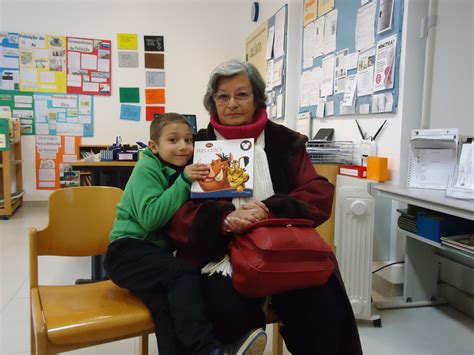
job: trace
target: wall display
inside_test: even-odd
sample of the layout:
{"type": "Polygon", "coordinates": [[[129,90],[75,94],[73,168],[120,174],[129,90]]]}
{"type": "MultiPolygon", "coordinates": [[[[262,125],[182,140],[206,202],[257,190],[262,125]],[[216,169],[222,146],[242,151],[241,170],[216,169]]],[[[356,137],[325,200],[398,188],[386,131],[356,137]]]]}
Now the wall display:
{"type": "Polygon", "coordinates": [[[140,121],[141,110],[141,106],[137,105],[121,104],[120,117],[121,120],[138,121],[140,121]]]}
{"type": "Polygon", "coordinates": [[[67,37],[67,93],[79,94],[100,95],[111,96],[111,40],[106,40],[72,37],[67,37]]]}
{"type": "Polygon", "coordinates": [[[139,103],[140,101],[139,88],[137,87],[121,87],[119,88],[120,102],[123,103],[139,103]]]}
{"type": "Polygon", "coordinates": [[[64,136],[74,136],[93,137],[94,133],[94,128],[93,119],[94,115],[93,104],[93,96],[85,95],[63,94],[46,94],[36,93],[34,96],[35,129],[37,135],[64,136]]]}
{"type": "Polygon", "coordinates": [[[76,161],[81,139],[80,137],[60,136],[37,135],[35,139],[36,180],[36,188],[39,190],[55,190],[60,188],[60,181],[63,177],[69,163],[76,161]]]}
{"type": "Polygon", "coordinates": [[[164,69],[164,54],[158,53],[145,53],[145,68],[154,69],[164,69]]]}
{"type": "Polygon", "coordinates": [[[153,121],[156,115],[164,114],[165,112],[165,106],[148,106],[147,104],[146,109],[146,121],[153,121]]]}
{"type": "Polygon", "coordinates": [[[149,87],[165,87],[166,83],[166,79],[165,72],[163,71],[147,71],[145,72],[146,80],[146,86],[149,87]]]}
{"type": "Polygon", "coordinates": [[[145,89],[146,104],[165,104],[165,89],[145,89]]]}
{"type": "Polygon", "coordinates": [[[256,67],[264,79],[266,75],[267,65],[266,51],[267,45],[267,28],[268,30],[267,22],[263,22],[254,32],[247,37],[246,42],[246,61],[252,64],[256,67]]]}
{"type": "Polygon", "coordinates": [[[118,54],[118,66],[121,67],[138,68],[139,66],[138,52],[119,51],[118,54]]]}
{"type": "Polygon", "coordinates": [[[33,93],[13,91],[0,90],[0,108],[7,108],[11,113],[11,117],[19,119],[20,123],[21,135],[35,135],[34,112],[33,93]]]}
{"type": "Polygon", "coordinates": [[[19,55],[19,51],[18,34],[9,32],[0,32],[0,89],[7,90],[20,90],[19,55]]]}
{"type": "Polygon", "coordinates": [[[368,2],[350,1],[320,1],[318,3],[318,19],[303,26],[303,51],[301,67],[300,106],[299,112],[310,112],[312,117],[341,116],[339,115],[397,112],[398,104],[398,88],[403,12],[403,0],[376,0],[368,2]],[[316,75],[320,75],[320,85],[313,84],[316,75]]]}
{"type": "Polygon", "coordinates": [[[20,64],[20,91],[66,93],[66,37],[40,34],[31,34],[19,33],[20,64]]]}
{"type": "Polygon", "coordinates": [[[266,75],[266,90],[268,98],[267,101],[267,113],[269,118],[275,120],[284,118],[285,105],[286,67],[287,23],[287,5],[285,5],[273,16],[268,21],[268,33],[266,51],[267,64],[266,75]]]}
{"type": "Polygon", "coordinates": [[[163,52],[164,50],[164,37],[162,36],[144,36],[144,47],[146,52],[163,52]]]}
{"type": "Polygon", "coordinates": [[[138,48],[138,38],[137,34],[136,34],[117,33],[117,48],[119,49],[132,50],[137,50],[138,48]]]}

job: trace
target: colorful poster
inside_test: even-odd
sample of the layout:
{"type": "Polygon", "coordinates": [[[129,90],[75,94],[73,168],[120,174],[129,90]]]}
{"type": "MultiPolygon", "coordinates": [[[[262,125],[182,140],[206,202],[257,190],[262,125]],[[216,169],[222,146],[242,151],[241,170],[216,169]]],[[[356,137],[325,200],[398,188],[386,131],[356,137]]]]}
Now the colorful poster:
{"type": "Polygon", "coordinates": [[[13,91],[0,90],[0,108],[7,108],[11,113],[11,117],[19,119],[20,123],[21,135],[35,135],[34,116],[34,112],[33,93],[13,91]]]}
{"type": "Polygon", "coordinates": [[[66,93],[66,37],[62,36],[57,36],[37,34],[31,34],[19,33],[20,62],[20,90],[22,91],[66,93]]]}
{"type": "Polygon", "coordinates": [[[120,102],[123,103],[139,103],[140,101],[139,92],[139,88],[137,87],[120,87],[119,90],[120,102]]]}
{"type": "Polygon", "coordinates": [[[141,106],[135,105],[121,104],[120,119],[123,120],[136,121],[140,121],[141,106]]]}
{"type": "Polygon", "coordinates": [[[93,104],[93,96],[87,95],[61,94],[39,94],[34,94],[35,120],[36,135],[65,136],[74,136],[93,137],[94,133],[93,104]]]}
{"type": "Polygon", "coordinates": [[[147,104],[165,104],[165,90],[163,89],[145,89],[146,103],[147,104]]]}
{"type": "Polygon", "coordinates": [[[118,49],[135,50],[139,49],[138,48],[138,38],[137,34],[136,34],[117,33],[117,45],[118,49]]]}
{"type": "Polygon", "coordinates": [[[146,106],[146,121],[153,121],[155,117],[155,115],[160,115],[165,113],[165,106],[146,106]]]}
{"type": "Polygon", "coordinates": [[[163,52],[164,50],[164,37],[162,36],[144,36],[144,45],[145,51],[154,51],[163,52]]]}
{"type": "Polygon", "coordinates": [[[0,32],[0,90],[20,90],[19,54],[18,33],[0,32]]]}
{"type": "Polygon", "coordinates": [[[67,37],[67,93],[109,96],[111,95],[111,41],[105,40],[83,38],[71,37],[67,37]]]}
{"type": "Polygon", "coordinates": [[[81,137],[54,136],[42,135],[37,135],[35,139],[36,181],[36,188],[39,190],[55,190],[60,188],[60,181],[68,167],[68,164],[76,160],[79,147],[81,141],[81,137]]]}
{"type": "Polygon", "coordinates": [[[317,16],[317,1],[315,0],[304,0],[304,27],[315,20],[316,20],[317,16]]]}

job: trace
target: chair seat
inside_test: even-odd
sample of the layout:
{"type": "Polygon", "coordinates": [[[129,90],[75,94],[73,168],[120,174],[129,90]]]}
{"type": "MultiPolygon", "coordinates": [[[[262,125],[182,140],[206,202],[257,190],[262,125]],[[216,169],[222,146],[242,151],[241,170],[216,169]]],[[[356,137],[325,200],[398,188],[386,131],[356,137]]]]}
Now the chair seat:
{"type": "Polygon", "coordinates": [[[48,327],[47,331],[49,340],[56,344],[75,344],[97,342],[124,337],[130,337],[131,333],[138,335],[154,331],[154,325],[148,310],[141,300],[125,289],[120,288],[110,281],[101,281],[96,283],[68,286],[39,286],[39,290],[43,312],[48,327]]]}

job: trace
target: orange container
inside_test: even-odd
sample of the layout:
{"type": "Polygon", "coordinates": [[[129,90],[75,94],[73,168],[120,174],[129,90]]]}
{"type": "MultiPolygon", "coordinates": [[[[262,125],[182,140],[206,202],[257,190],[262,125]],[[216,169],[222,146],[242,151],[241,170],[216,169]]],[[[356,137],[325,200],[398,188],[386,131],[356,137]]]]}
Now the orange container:
{"type": "Polygon", "coordinates": [[[375,181],[382,182],[389,180],[388,163],[388,158],[384,157],[369,156],[367,159],[367,178],[375,181]]]}

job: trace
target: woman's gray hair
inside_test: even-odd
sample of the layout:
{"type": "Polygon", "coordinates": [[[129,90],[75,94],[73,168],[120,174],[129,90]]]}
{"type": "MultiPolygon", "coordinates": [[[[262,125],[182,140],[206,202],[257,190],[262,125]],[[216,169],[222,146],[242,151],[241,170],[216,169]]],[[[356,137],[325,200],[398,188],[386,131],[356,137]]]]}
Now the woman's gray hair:
{"type": "Polygon", "coordinates": [[[217,89],[220,79],[232,77],[239,74],[246,74],[251,84],[255,108],[266,108],[266,103],[267,97],[265,91],[265,82],[255,66],[253,64],[233,59],[218,65],[211,74],[207,87],[206,93],[203,100],[204,106],[209,113],[213,114],[217,113],[216,106],[213,96],[217,91],[217,89]]]}

